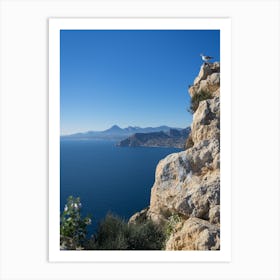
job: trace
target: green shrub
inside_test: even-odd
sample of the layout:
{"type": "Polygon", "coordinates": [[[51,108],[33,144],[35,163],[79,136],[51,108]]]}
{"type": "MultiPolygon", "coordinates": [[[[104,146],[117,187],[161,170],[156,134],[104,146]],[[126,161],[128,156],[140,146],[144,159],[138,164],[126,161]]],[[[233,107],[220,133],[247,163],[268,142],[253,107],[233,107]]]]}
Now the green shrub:
{"type": "Polygon", "coordinates": [[[127,225],[125,221],[118,217],[111,214],[108,214],[105,218],[99,225],[97,232],[94,238],[94,242],[93,243],[92,241],[90,245],[91,249],[102,250],[126,250],[127,248],[126,236],[127,234],[127,225]]]}
{"type": "Polygon", "coordinates": [[[160,250],[163,248],[165,240],[165,235],[161,228],[148,219],[140,223],[134,224],[129,224],[124,220],[117,216],[109,213],[99,225],[96,234],[89,238],[87,236],[87,226],[91,224],[91,220],[88,216],[82,219],[81,212],[81,206],[80,198],[78,197],[69,196],[63,212],[60,218],[60,248],[64,250],[77,250],[81,249],[92,250],[160,250]]]}
{"type": "Polygon", "coordinates": [[[146,221],[142,223],[138,224],[128,224],[122,219],[117,216],[110,214],[108,214],[105,218],[100,224],[96,234],[94,238],[89,244],[89,249],[96,250],[160,250],[162,249],[165,238],[164,234],[159,227],[155,225],[150,221],[146,221]]]}
{"type": "Polygon", "coordinates": [[[176,225],[180,222],[181,222],[181,217],[177,214],[172,214],[168,219],[168,220],[165,225],[165,235],[167,240],[174,231],[176,225]]]}
{"type": "Polygon", "coordinates": [[[130,250],[162,250],[165,239],[164,233],[160,227],[155,225],[153,222],[149,220],[141,224],[129,224],[128,226],[129,230],[128,241],[128,246],[130,250]]]}
{"type": "Polygon", "coordinates": [[[189,107],[188,111],[193,114],[197,109],[199,105],[200,101],[207,100],[207,99],[211,99],[213,98],[210,92],[202,90],[194,94],[191,100],[190,109],[189,107]]]}
{"type": "Polygon", "coordinates": [[[60,242],[61,248],[73,250],[78,249],[83,249],[84,243],[86,242],[87,226],[91,224],[91,220],[89,216],[82,218],[81,213],[81,209],[82,205],[79,197],[76,198],[72,196],[68,196],[67,203],[65,206],[60,218],[60,242]]]}

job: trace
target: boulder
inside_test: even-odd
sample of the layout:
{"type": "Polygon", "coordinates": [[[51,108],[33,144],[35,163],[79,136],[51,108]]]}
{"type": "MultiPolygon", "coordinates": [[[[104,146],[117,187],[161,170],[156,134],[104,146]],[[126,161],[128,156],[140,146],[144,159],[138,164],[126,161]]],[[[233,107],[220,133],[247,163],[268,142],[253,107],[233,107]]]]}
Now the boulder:
{"type": "Polygon", "coordinates": [[[219,97],[214,97],[216,98],[201,101],[196,111],[193,116],[193,121],[191,126],[192,134],[192,142],[197,143],[200,141],[214,139],[220,140],[220,101],[219,97]]]}
{"type": "Polygon", "coordinates": [[[213,170],[212,164],[217,152],[213,143],[207,142],[202,150],[196,146],[197,150],[193,153],[187,152],[192,149],[186,151],[168,156],[158,164],[155,183],[152,189],[151,196],[149,215],[153,221],[157,223],[167,218],[173,213],[178,213],[186,218],[193,217],[197,217],[207,219],[209,215],[210,208],[220,204],[220,181],[219,170],[213,170]],[[209,146],[213,147],[213,151],[209,146]]]}
{"type": "Polygon", "coordinates": [[[132,216],[130,218],[128,223],[131,224],[144,223],[142,222],[146,221],[147,217],[147,212],[148,214],[149,207],[148,207],[144,209],[139,212],[137,212],[132,216]]]}
{"type": "Polygon", "coordinates": [[[189,93],[192,98],[197,92],[204,91],[208,92],[213,93],[220,87],[220,64],[217,62],[213,63],[207,63],[202,65],[199,74],[195,79],[193,85],[189,87],[189,93]]]}
{"type": "Polygon", "coordinates": [[[200,92],[200,91],[204,91],[212,93],[216,91],[220,86],[220,73],[214,73],[209,76],[208,76],[206,80],[202,80],[199,84],[197,91],[200,92]]]}
{"type": "Polygon", "coordinates": [[[195,218],[191,218],[180,224],[182,226],[176,226],[175,232],[171,234],[171,235],[166,244],[166,250],[220,250],[220,230],[218,226],[212,224],[207,221],[201,219],[195,218]]]}
{"type": "Polygon", "coordinates": [[[201,67],[198,75],[195,79],[193,84],[195,85],[199,83],[200,81],[204,80],[213,73],[219,73],[220,71],[220,64],[219,62],[215,62],[213,63],[204,63],[201,67]]]}

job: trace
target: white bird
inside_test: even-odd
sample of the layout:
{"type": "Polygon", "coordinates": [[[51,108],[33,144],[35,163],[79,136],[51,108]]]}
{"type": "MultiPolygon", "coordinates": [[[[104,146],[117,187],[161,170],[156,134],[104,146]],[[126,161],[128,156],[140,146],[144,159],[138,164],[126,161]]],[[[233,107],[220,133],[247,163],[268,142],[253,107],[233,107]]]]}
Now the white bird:
{"type": "Polygon", "coordinates": [[[202,54],[200,54],[201,57],[203,61],[207,63],[208,61],[214,58],[215,57],[206,56],[202,54]]]}

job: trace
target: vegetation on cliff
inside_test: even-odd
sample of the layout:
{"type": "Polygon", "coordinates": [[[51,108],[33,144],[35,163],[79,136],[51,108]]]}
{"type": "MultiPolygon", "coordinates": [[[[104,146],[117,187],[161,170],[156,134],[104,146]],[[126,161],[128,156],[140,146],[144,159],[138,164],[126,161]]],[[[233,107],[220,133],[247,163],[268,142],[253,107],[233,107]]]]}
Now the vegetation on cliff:
{"type": "Polygon", "coordinates": [[[200,91],[196,93],[192,96],[191,101],[190,108],[187,110],[193,114],[194,113],[195,113],[201,101],[213,98],[211,92],[203,90],[200,91]]]}
{"type": "Polygon", "coordinates": [[[147,220],[140,223],[129,223],[123,219],[113,214],[108,214],[103,221],[101,221],[95,234],[89,237],[87,235],[87,229],[91,224],[91,219],[88,217],[83,218],[80,211],[82,206],[79,196],[78,198],[70,196],[68,199],[63,212],[61,215],[60,228],[60,246],[61,250],[162,250],[165,244],[166,237],[162,227],[158,226],[150,220],[147,220]]]}
{"type": "Polygon", "coordinates": [[[100,224],[96,234],[91,241],[89,246],[91,250],[161,250],[165,241],[165,237],[163,232],[160,227],[156,225],[151,221],[146,221],[142,223],[132,224],[128,223],[124,220],[117,216],[110,214],[108,214],[105,218],[100,224]]]}

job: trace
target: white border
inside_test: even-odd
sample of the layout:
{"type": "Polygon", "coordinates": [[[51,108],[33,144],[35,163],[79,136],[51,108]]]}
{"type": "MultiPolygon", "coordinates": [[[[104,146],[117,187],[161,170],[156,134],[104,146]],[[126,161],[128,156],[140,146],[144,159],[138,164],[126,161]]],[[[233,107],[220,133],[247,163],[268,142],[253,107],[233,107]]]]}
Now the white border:
{"type": "Polygon", "coordinates": [[[58,262],[132,262],[229,262],[231,258],[231,160],[231,76],[231,22],[229,18],[202,19],[178,18],[97,18],[93,19],[49,19],[49,137],[49,261],[58,262]],[[201,29],[220,29],[220,35],[221,51],[220,55],[221,63],[221,121],[221,251],[215,251],[99,251],[60,251],[59,246],[59,211],[60,167],[59,150],[60,144],[59,140],[60,130],[60,72],[59,68],[60,54],[60,29],[81,29],[85,30],[104,29],[127,29],[182,29],[180,30],[192,29],[196,30],[201,29]]]}

